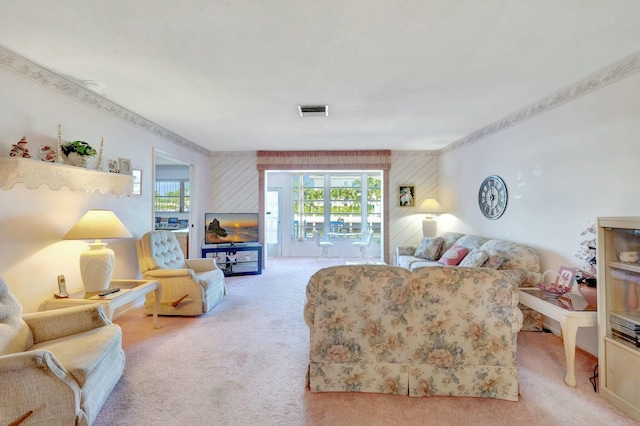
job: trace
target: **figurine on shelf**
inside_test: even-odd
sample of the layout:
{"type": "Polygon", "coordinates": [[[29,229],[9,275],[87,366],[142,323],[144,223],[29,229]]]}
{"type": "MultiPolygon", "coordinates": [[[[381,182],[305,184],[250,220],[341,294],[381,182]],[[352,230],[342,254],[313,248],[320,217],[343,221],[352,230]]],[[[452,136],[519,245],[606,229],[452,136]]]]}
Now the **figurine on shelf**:
{"type": "Polygon", "coordinates": [[[45,145],[40,148],[40,150],[38,156],[39,159],[43,161],[48,162],[53,162],[56,160],[57,154],[55,150],[52,147],[45,145]]]}
{"type": "Polygon", "coordinates": [[[21,140],[16,144],[13,144],[10,152],[10,156],[14,157],[31,158],[31,156],[27,147],[27,141],[25,136],[23,136],[21,140]]]}

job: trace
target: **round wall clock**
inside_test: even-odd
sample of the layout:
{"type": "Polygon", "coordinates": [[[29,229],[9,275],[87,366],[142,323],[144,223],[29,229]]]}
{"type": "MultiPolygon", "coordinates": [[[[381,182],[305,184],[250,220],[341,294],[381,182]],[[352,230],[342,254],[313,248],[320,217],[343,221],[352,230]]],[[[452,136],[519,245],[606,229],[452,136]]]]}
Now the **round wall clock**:
{"type": "Polygon", "coordinates": [[[487,177],[482,183],[479,190],[478,197],[479,208],[485,217],[494,220],[499,218],[505,211],[507,204],[508,197],[507,188],[503,180],[499,176],[493,175],[487,177]]]}

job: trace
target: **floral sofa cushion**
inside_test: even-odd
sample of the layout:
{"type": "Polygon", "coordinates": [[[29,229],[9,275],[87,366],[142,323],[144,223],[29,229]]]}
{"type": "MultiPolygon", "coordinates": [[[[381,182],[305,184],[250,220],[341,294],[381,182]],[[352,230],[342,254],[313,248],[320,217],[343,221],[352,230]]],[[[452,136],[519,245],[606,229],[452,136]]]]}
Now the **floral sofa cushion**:
{"type": "Polygon", "coordinates": [[[324,268],[312,276],[307,286],[307,302],[304,310],[305,320],[310,330],[310,356],[308,384],[312,391],[374,392],[420,396],[472,396],[504,399],[514,401],[518,399],[518,380],[516,364],[516,336],[522,325],[522,314],[517,305],[516,284],[511,275],[495,270],[479,270],[461,267],[445,267],[423,268],[413,271],[403,268],[384,265],[355,265],[324,268]]]}
{"type": "Polygon", "coordinates": [[[474,248],[465,256],[460,263],[459,266],[474,267],[479,267],[483,266],[490,256],[484,251],[477,248],[474,248]]]}
{"type": "Polygon", "coordinates": [[[413,256],[421,258],[432,261],[437,259],[437,255],[439,254],[444,241],[439,236],[434,238],[423,238],[420,244],[415,251],[413,256]]]}

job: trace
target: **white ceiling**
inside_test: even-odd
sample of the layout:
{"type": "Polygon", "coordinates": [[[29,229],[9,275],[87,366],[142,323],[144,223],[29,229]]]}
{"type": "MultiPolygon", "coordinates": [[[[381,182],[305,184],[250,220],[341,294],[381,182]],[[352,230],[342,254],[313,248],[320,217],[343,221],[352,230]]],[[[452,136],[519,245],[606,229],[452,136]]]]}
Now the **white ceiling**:
{"type": "Polygon", "coordinates": [[[640,0],[394,0],[114,0],[97,2],[84,0],[0,0],[0,45],[74,81],[96,80],[106,85],[101,93],[108,99],[210,150],[402,149],[407,150],[439,149],[640,49],[640,0]],[[330,104],[329,118],[300,118],[296,106],[300,104],[330,104]]]}

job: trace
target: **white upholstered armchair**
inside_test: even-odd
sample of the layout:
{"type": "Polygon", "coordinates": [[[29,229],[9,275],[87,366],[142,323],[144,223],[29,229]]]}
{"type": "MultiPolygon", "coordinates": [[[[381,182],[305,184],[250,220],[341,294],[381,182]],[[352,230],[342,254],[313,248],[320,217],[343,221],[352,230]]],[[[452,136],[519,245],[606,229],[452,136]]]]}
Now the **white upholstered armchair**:
{"type": "Polygon", "coordinates": [[[9,291],[4,281],[0,277],[0,424],[49,425],[67,425],[84,426],[92,424],[109,395],[123,373],[125,362],[125,356],[122,346],[122,333],[120,328],[107,319],[100,303],[22,315],[22,305],[9,291]]]}
{"type": "MultiPolygon", "coordinates": [[[[213,258],[185,259],[184,255],[174,234],[169,231],[159,230],[146,233],[137,243],[139,266],[144,279],[151,279],[158,280],[162,286],[162,297],[159,315],[197,316],[207,312],[221,300],[226,293],[223,271],[219,269],[213,258]]],[[[145,313],[152,314],[154,306],[154,296],[148,294],[145,303],[145,313]]]]}

